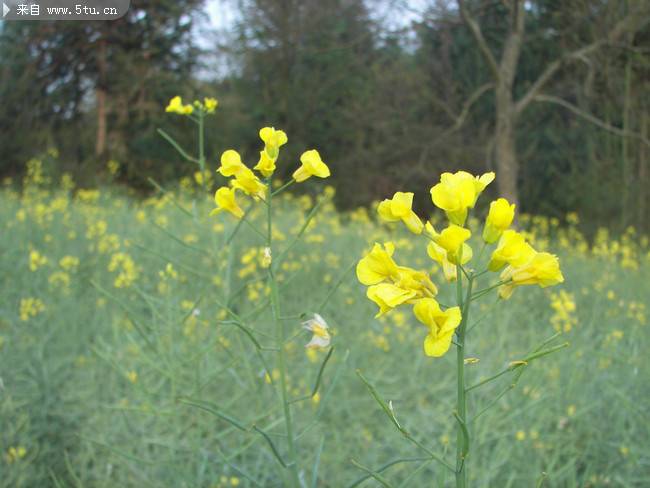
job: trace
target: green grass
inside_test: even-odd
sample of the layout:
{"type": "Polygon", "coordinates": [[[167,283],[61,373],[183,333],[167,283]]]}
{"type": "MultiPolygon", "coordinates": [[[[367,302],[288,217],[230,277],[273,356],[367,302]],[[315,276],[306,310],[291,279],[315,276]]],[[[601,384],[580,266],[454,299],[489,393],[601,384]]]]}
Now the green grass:
{"type": "MultiPolygon", "coordinates": [[[[195,206],[187,195],[176,206],[172,201],[139,203],[104,192],[96,204],[81,203],[62,194],[35,193],[25,199],[6,189],[0,197],[0,262],[2,283],[0,309],[0,434],[0,487],[230,487],[221,477],[237,477],[241,486],[282,486],[281,468],[267,441],[272,440],[282,457],[285,453],[282,414],[274,388],[264,379],[264,363],[274,370],[276,354],[271,350],[258,351],[253,341],[222,311],[223,304],[239,315],[262,348],[272,346],[273,326],[265,295],[264,270],[258,266],[241,279],[242,255],[264,245],[246,224],[225,244],[237,224],[227,216],[208,219],[209,204],[195,206]],[[114,288],[117,273],[107,271],[113,252],[126,252],[136,263],[138,277],[130,288],[114,288]],[[52,285],[48,280],[66,254],[81,260],[68,286],[52,285]],[[46,310],[24,322],[19,317],[20,300],[31,296],[45,303],[46,310]],[[30,247],[47,257],[48,263],[35,271],[29,269],[30,247]],[[104,237],[86,237],[90,225],[103,220],[107,224],[104,237]],[[5,456],[12,447],[25,447],[26,455],[13,463],[5,456]],[[170,262],[179,276],[164,279],[159,276],[170,262]],[[251,429],[254,424],[264,431],[269,439],[251,429]],[[128,373],[137,372],[137,382],[129,381],[128,373]]],[[[469,323],[486,314],[468,336],[467,354],[481,361],[466,367],[469,385],[498,372],[554,334],[550,293],[563,290],[574,295],[578,324],[556,341],[569,341],[571,346],[527,365],[518,384],[470,427],[473,443],[468,459],[471,487],[534,487],[546,473],[545,486],[649,486],[650,480],[649,365],[650,328],[640,320],[650,295],[647,249],[629,243],[639,263],[638,269],[621,268],[620,254],[599,257],[581,248],[574,232],[533,228],[560,256],[566,283],[557,289],[521,288],[509,301],[496,303],[494,294],[481,299],[469,323]]],[[[294,404],[301,472],[307,486],[345,488],[366,475],[355,463],[375,472],[395,460],[404,460],[380,472],[392,486],[452,486],[454,476],[401,436],[356,373],[358,369],[393,406],[398,421],[414,438],[453,464],[455,449],[455,351],[440,359],[426,358],[421,350],[425,329],[415,321],[408,307],[379,321],[351,267],[373,241],[393,238],[397,244],[397,262],[430,269],[423,239],[377,225],[355,214],[339,215],[327,203],[303,239],[290,251],[280,277],[283,313],[291,344],[287,352],[292,397],[310,394],[325,352],[310,360],[304,350],[310,334],[300,328],[300,314],[319,311],[334,329],[334,351],[322,375],[319,403],[308,400],[294,404]]],[[[286,240],[279,240],[275,258],[299,230],[308,201],[284,201],[274,217],[286,240]]],[[[511,373],[469,394],[469,418],[490,403],[513,379],[511,373]]],[[[453,285],[444,284],[440,271],[434,277],[442,304],[453,305],[453,285]]],[[[358,486],[381,486],[371,478],[358,486]]],[[[487,286],[495,276],[486,277],[480,287],[487,286]]]]}

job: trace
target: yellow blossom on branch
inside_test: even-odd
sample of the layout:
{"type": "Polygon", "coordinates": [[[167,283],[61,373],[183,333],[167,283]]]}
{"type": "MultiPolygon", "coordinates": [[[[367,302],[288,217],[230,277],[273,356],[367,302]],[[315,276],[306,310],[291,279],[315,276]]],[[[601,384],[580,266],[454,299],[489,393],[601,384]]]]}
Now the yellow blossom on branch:
{"type": "Polygon", "coordinates": [[[495,176],[493,172],[487,173],[479,177],[476,177],[464,171],[460,171],[454,174],[446,172],[441,175],[440,182],[431,188],[430,192],[433,203],[439,208],[444,210],[449,220],[456,225],[462,226],[465,222],[469,208],[473,208],[478,197],[488,184],[494,180],[495,176]]]}
{"type": "Polygon", "coordinates": [[[326,178],[330,176],[330,171],[327,165],[322,160],[320,155],[317,150],[310,150],[303,153],[300,158],[301,165],[292,175],[294,180],[299,183],[304,181],[313,176],[321,178],[326,178]]]}
{"type": "Polygon", "coordinates": [[[244,216],[244,212],[235,200],[236,188],[222,187],[216,191],[214,199],[217,207],[210,212],[210,215],[216,215],[223,211],[227,211],[240,220],[244,216]]]}
{"type": "Polygon", "coordinates": [[[221,174],[226,177],[235,176],[241,172],[246,171],[248,168],[244,165],[238,152],[234,150],[230,149],[223,152],[221,156],[220,162],[221,164],[217,171],[221,174]]]}
{"type": "Polygon", "coordinates": [[[380,203],[377,210],[381,218],[386,221],[391,222],[403,221],[409,230],[416,234],[420,234],[423,229],[423,223],[412,209],[413,198],[414,194],[409,192],[396,192],[392,199],[386,199],[380,203]]]}
{"type": "Polygon", "coordinates": [[[440,307],[437,301],[432,298],[424,298],[416,302],[413,309],[414,314],[418,320],[429,328],[429,332],[424,341],[424,351],[427,356],[439,357],[445,354],[450,347],[453,335],[456,329],[460,325],[461,319],[461,312],[459,307],[452,307],[444,311],[440,307]]]}
{"type": "Polygon", "coordinates": [[[193,107],[191,104],[183,105],[182,99],[179,95],[170,100],[168,105],[165,110],[168,113],[174,113],[182,115],[189,115],[193,113],[193,107]]]}
{"type": "Polygon", "coordinates": [[[496,242],[503,233],[511,224],[514,218],[515,212],[515,204],[511,204],[503,197],[491,202],[483,233],[483,240],[489,244],[496,242]]]}

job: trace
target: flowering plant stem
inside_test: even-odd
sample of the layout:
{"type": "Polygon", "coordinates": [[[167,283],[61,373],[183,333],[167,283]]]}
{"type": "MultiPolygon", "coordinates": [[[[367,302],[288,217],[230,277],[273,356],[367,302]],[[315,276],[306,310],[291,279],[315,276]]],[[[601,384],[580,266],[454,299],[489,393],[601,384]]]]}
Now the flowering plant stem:
{"type": "Polygon", "coordinates": [[[206,162],[205,153],[204,130],[204,123],[205,115],[202,109],[198,114],[198,137],[199,155],[198,162],[201,174],[201,182],[203,191],[207,193],[206,182],[205,164],[206,162]]]}
{"type": "Polygon", "coordinates": [[[460,308],[462,312],[462,319],[457,331],[456,343],[457,347],[457,407],[454,413],[458,423],[457,430],[456,478],[456,488],[465,488],[467,483],[467,478],[466,457],[469,451],[470,443],[470,439],[467,427],[467,416],[464,360],[465,336],[472,296],[472,287],[474,278],[473,274],[467,274],[467,289],[465,297],[463,297],[463,282],[462,278],[465,270],[463,270],[461,265],[457,265],[457,304],[460,308]]]}
{"type": "MultiPolygon", "coordinates": [[[[276,340],[277,346],[278,366],[280,377],[280,393],[285,424],[285,431],[287,439],[288,455],[286,466],[289,470],[289,481],[288,486],[295,488],[300,487],[292,420],[291,407],[288,395],[285,343],[285,338],[284,323],[281,318],[280,303],[277,283],[273,269],[273,262],[268,267],[268,278],[270,289],[272,314],[276,329],[276,340]]],[[[269,180],[267,195],[267,246],[273,257],[272,242],[272,193],[270,181],[269,180]]]]}

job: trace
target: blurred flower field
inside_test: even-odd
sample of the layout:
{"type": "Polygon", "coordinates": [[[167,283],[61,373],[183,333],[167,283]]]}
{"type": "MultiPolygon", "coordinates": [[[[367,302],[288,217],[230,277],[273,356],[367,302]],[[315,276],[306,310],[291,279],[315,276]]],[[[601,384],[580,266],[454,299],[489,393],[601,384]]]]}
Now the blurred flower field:
{"type": "MultiPolygon", "coordinates": [[[[282,418],[272,385],[279,375],[275,353],[264,345],[273,336],[265,243],[249,224],[265,221],[263,208],[257,207],[239,221],[225,214],[209,217],[213,204],[204,189],[214,187],[215,173],[201,172],[143,201],[117,188],[79,189],[68,175],[55,183],[45,176],[41,160],[31,160],[21,186],[7,180],[0,195],[2,291],[0,315],[0,487],[180,487],[283,486],[274,473],[277,460],[266,444],[283,435],[282,418]],[[251,426],[258,426],[266,435],[256,435],[251,426]]],[[[552,249],[560,258],[565,281],[561,286],[514,293],[507,307],[497,307],[493,294],[477,301],[482,315],[466,347],[467,375],[474,384],[527,355],[529,348],[558,332],[571,346],[523,367],[523,379],[474,426],[469,485],[485,487],[556,486],[648,486],[650,482],[649,362],[650,245],[631,228],[618,237],[601,228],[590,242],[580,233],[579,216],[571,213],[562,220],[522,215],[517,223],[536,250],[552,249]]],[[[354,465],[380,467],[398,458],[403,462],[385,469],[395,486],[452,486],[452,476],[412,447],[388,421],[355,372],[362,370],[415,437],[453,458],[455,365],[451,354],[437,360],[421,354],[423,326],[401,309],[374,319],[376,310],[354,275],[354,266],[374,242],[392,241],[406,264],[430,271],[434,279],[444,283],[443,270],[410,237],[407,230],[378,223],[374,209],[340,213],[333,207],[334,188],[322,185],[313,193],[278,196],[273,238],[284,257],[276,276],[283,295],[288,377],[302,466],[319,467],[299,473],[303,485],[317,487],[381,486],[354,465]],[[315,314],[328,324],[333,353],[305,347],[320,332],[318,319],[305,329],[301,322],[315,314]]],[[[481,390],[469,402],[479,411],[511,384],[507,377],[481,390]]],[[[482,223],[471,217],[469,227],[479,237],[482,223]]],[[[444,288],[438,297],[442,304],[454,301],[444,288]]],[[[120,165],[111,161],[108,172],[117,174],[120,165]]]]}

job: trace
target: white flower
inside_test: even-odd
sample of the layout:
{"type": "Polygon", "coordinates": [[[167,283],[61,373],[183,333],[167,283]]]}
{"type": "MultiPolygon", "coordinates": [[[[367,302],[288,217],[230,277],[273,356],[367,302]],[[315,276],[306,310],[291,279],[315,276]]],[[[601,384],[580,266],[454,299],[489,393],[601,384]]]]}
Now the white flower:
{"type": "Polygon", "coordinates": [[[272,261],[272,253],[271,248],[267,247],[263,248],[262,267],[267,268],[271,265],[272,261]]]}
{"type": "Polygon", "coordinates": [[[328,330],[328,326],[324,319],[319,314],[315,313],[312,318],[302,323],[303,328],[313,333],[313,335],[309,343],[304,347],[309,348],[325,348],[330,345],[331,337],[328,330]]]}

